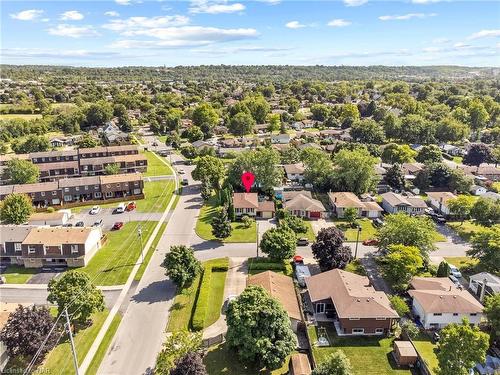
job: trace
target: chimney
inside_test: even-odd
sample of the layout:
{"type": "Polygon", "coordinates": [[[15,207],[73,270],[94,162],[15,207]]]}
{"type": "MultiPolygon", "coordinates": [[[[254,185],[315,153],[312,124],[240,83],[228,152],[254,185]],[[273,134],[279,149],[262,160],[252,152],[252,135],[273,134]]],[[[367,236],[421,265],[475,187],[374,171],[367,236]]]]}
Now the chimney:
{"type": "Polygon", "coordinates": [[[337,201],[337,197],[335,195],[334,199],[334,203],[338,202],[337,201]]]}
{"type": "Polygon", "coordinates": [[[485,295],[485,290],[487,282],[487,281],[486,277],[483,281],[482,286],[480,297],[480,302],[483,303],[485,295]]]}
{"type": "Polygon", "coordinates": [[[449,289],[450,292],[452,290],[452,286],[450,286],[449,289]]]}

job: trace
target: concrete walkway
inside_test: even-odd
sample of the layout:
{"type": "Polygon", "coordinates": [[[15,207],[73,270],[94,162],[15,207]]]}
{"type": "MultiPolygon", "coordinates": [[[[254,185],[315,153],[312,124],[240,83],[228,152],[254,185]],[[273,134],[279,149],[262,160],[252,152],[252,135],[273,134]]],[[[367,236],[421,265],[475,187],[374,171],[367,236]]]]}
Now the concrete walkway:
{"type": "Polygon", "coordinates": [[[224,300],[223,309],[219,318],[215,323],[208,327],[203,332],[203,339],[212,338],[227,332],[227,328],[225,312],[226,302],[229,297],[239,295],[245,289],[248,270],[248,266],[246,258],[229,258],[229,269],[226,278],[223,302],[224,300]]]}

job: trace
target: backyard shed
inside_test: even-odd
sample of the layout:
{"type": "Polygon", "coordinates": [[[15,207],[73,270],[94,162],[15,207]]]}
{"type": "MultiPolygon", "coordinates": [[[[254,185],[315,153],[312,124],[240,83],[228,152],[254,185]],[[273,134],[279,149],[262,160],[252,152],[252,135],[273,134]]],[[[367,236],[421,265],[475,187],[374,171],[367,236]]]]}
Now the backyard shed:
{"type": "Polygon", "coordinates": [[[302,353],[296,353],[291,356],[289,367],[290,375],[310,375],[311,373],[311,369],[308,357],[306,354],[302,353]]]}
{"type": "Polygon", "coordinates": [[[393,355],[396,362],[399,366],[411,366],[415,364],[417,360],[418,356],[416,351],[413,345],[410,341],[394,341],[393,346],[393,355]]]}

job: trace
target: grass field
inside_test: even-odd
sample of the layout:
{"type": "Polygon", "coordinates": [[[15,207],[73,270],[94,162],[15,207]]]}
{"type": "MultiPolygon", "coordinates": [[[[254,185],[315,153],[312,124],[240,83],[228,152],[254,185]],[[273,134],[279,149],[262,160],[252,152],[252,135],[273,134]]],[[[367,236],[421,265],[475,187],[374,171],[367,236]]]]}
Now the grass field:
{"type": "MultiPolygon", "coordinates": [[[[361,231],[359,235],[359,241],[376,238],[375,237],[377,233],[377,229],[373,226],[371,221],[367,219],[357,219],[357,224],[361,226],[361,231]]],[[[351,228],[349,224],[345,221],[339,220],[334,220],[335,225],[345,233],[347,243],[348,242],[355,242],[357,237],[357,228],[351,228]]]]}
{"type": "Polygon", "coordinates": [[[88,375],[92,375],[96,374],[103,359],[112,340],[114,335],[116,332],[121,321],[121,316],[118,312],[114,317],[112,322],[107,331],[91,363],[90,364],[88,369],[86,373],[88,375]]]}
{"type": "Polygon", "coordinates": [[[412,340],[419,354],[423,358],[432,374],[437,374],[439,365],[438,360],[436,355],[436,351],[437,345],[433,344],[431,340],[426,334],[420,333],[420,335],[416,338],[412,340]]]}
{"type": "Polygon", "coordinates": [[[24,284],[35,274],[40,271],[39,269],[33,268],[26,268],[23,266],[9,265],[5,271],[1,276],[5,277],[6,283],[9,284],[24,284]]]}
{"type": "MultiPolygon", "coordinates": [[[[198,236],[205,240],[216,240],[212,233],[211,221],[215,213],[216,207],[216,197],[211,197],[202,207],[199,217],[197,221],[195,230],[198,236]]],[[[249,243],[256,242],[257,231],[255,221],[253,221],[251,227],[246,229],[241,222],[236,222],[230,223],[233,229],[231,235],[227,238],[223,240],[223,242],[230,243],[243,243],[241,242],[249,243]]]]}
{"type": "Polygon", "coordinates": [[[225,282],[226,278],[227,272],[221,271],[213,271],[211,277],[210,283],[209,302],[208,308],[205,320],[205,328],[208,327],[214,323],[219,319],[223,302],[225,282]]]}
{"type": "Polygon", "coordinates": [[[336,350],[341,349],[350,360],[353,370],[352,375],[407,375],[411,373],[410,370],[400,369],[397,368],[390,355],[393,339],[389,338],[349,337],[340,337],[336,336],[334,327],[327,326],[327,331],[328,337],[332,346],[326,347],[318,347],[314,345],[317,341],[317,332],[315,326],[309,326],[308,330],[313,346],[313,354],[317,363],[321,363],[325,358],[336,350]]]}
{"type": "MultiPolygon", "coordinates": [[[[469,241],[472,236],[480,231],[485,229],[485,227],[467,220],[463,222],[463,225],[459,222],[448,222],[447,225],[457,232],[458,235],[463,239],[467,241],[469,241]]],[[[500,227],[500,225],[496,226],[500,227]]]]}
{"type": "Polygon", "coordinates": [[[28,120],[32,120],[40,118],[42,118],[42,115],[40,114],[0,114],[0,120],[19,119],[28,120]]]}
{"type": "Polygon", "coordinates": [[[167,224],[165,221],[163,224],[161,224],[160,228],[147,253],[145,256],[145,261],[140,265],[139,269],[134,278],[134,280],[139,281],[142,277],[150,260],[152,256],[156,250],[158,244],[166,228],[167,224]]]}
{"type": "Polygon", "coordinates": [[[150,222],[133,222],[125,223],[121,230],[108,232],[108,241],[94,256],[86,266],[79,269],[85,272],[92,278],[95,285],[120,285],[125,283],[132,269],[135,265],[141,254],[141,244],[137,232],[140,224],[142,228],[142,240],[144,246],[157,223],[150,220],[150,222]]]}
{"type": "Polygon", "coordinates": [[[307,227],[307,232],[303,235],[297,236],[300,237],[306,237],[310,242],[314,242],[316,238],[316,237],[312,228],[312,225],[310,221],[306,220],[304,220],[305,223],[307,227]]]}
{"type": "Polygon", "coordinates": [[[170,167],[162,162],[159,158],[163,158],[160,156],[157,157],[153,152],[147,151],[143,153],[146,156],[148,164],[147,171],[142,175],[146,177],[153,176],[172,175],[173,173],[170,167]]]}

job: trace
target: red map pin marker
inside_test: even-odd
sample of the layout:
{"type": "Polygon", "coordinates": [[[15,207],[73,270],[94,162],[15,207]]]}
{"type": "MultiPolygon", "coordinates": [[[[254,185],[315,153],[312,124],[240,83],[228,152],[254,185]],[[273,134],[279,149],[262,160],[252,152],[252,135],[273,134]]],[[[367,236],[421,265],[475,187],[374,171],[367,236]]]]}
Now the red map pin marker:
{"type": "Polygon", "coordinates": [[[248,193],[255,180],[255,177],[253,173],[250,172],[246,172],[242,174],[241,178],[242,184],[243,184],[245,188],[247,193],[248,193]]]}

